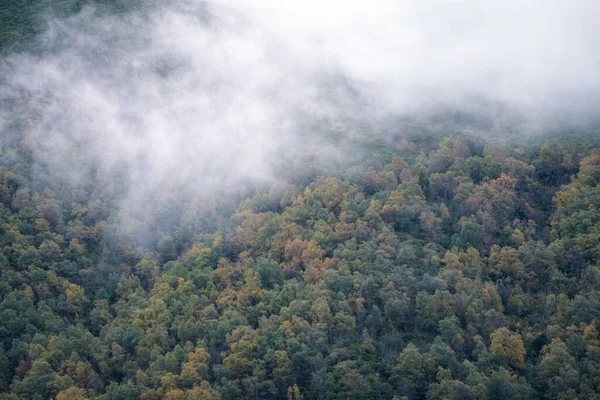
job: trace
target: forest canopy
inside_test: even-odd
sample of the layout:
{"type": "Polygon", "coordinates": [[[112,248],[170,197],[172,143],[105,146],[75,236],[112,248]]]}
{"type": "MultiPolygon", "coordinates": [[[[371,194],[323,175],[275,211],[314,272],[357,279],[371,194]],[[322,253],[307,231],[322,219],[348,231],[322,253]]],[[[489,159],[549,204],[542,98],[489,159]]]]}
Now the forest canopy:
{"type": "Polygon", "coordinates": [[[310,2],[285,1],[271,9],[260,1],[240,2],[125,0],[0,1],[0,400],[127,400],[231,400],[600,399],[600,134],[597,128],[597,61],[594,8],[579,0],[564,14],[562,6],[529,2],[514,13],[511,1],[490,14],[488,7],[450,10],[434,2],[416,2],[398,14],[395,2],[379,1],[376,7],[322,2],[316,14],[310,2]]]}
{"type": "Polygon", "coordinates": [[[600,343],[596,326],[600,310],[600,271],[598,267],[600,148],[591,136],[536,141],[518,147],[486,143],[460,135],[440,137],[432,150],[406,145],[381,144],[390,151],[328,175],[303,176],[304,163],[294,162],[302,178],[283,187],[259,187],[231,207],[231,198],[214,198],[201,215],[212,222],[175,223],[172,232],[157,231],[152,245],[142,246],[118,235],[113,202],[93,187],[74,189],[54,180],[31,180],[30,171],[41,168],[28,158],[25,142],[15,149],[4,148],[0,157],[1,231],[0,379],[3,398],[212,399],[304,399],[595,398],[599,381],[600,343]],[[16,164],[13,151],[21,154],[16,164]]]}

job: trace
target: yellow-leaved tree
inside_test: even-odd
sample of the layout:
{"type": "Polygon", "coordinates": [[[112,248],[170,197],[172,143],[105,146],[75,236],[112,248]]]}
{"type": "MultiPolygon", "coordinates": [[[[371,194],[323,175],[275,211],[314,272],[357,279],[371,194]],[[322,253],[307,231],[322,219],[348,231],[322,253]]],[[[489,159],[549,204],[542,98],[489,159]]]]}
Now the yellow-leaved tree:
{"type": "Polygon", "coordinates": [[[491,334],[490,352],[502,358],[505,363],[515,368],[522,368],[524,363],[525,350],[520,334],[511,332],[508,328],[504,327],[496,330],[491,334]]]}

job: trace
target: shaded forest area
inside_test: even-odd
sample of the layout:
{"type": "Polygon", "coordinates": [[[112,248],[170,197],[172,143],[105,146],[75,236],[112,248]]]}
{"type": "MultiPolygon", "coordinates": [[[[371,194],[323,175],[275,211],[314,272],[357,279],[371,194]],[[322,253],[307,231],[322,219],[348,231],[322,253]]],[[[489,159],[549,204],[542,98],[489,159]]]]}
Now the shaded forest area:
{"type": "Polygon", "coordinates": [[[595,137],[570,136],[518,146],[497,145],[456,135],[426,141],[405,139],[395,147],[380,142],[367,160],[329,175],[306,175],[302,159],[289,164],[284,183],[255,189],[243,200],[217,196],[205,203],[197,220],[178,219],[170,232],[157,229],[154,244],[144,248],[118,234],[116,201],[92,181],[77,187],[54,178],[36,160],[27,139],[14,148],[2,148],[0,176],[0,299],[0,398],[13,399],[260,399],[508,399],[597,399],[600,381],[600,268],[597,263],[600,239],[600,148],[595,137]]]}
{"type": "Polygon", "coordinates": [[[2,0],[0,4],[0,55],[32,48],[43,51],[36,42],[38,38],[47,28],[47,23],[50,17],[63,18],[78,13],[87,6],[92,6],[98,11],[112,14],[121,13],[141,4],[141,0],[2,0]]]}

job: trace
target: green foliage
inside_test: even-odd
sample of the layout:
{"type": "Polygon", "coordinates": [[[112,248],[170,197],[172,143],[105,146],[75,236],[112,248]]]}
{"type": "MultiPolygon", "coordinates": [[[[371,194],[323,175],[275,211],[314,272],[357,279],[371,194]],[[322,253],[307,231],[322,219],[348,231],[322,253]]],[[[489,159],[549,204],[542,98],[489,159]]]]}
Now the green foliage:
{"type": "Polygon", "coordinates": [[[218,194],[199,211],[192,205],[182,211],[185,215],[203,214],[199,220],[174,219],[142,241],[119,234],[114,194],[102,194],[92,177],[87,188],[76,191],[49,173],[42,183],[23,171],[44,169],[31,158],[15,160],[9,147],[0,155],[0,342],[0,392],[11,398],[170,399],[414,399],[595,398],[600,378],[600,338],[596,326],[600,316],[600,204],[598,192],[600,159],[597,148],[553,141],[529,151],[471,142],[467,137],[453,136],[412,143],[406,138],[399,149],[377,141],[365,151],[372,155],[336,176],[311,176],[300,162],[285,189],[255,188],[247,198],[236,199],[237,209],[228,206],[234,199],[218,194]]]}
{"type": "Polygon", "coordinates": [[[113,13],[123,12],[139,4],[139,0],[20,0],[0,2],[0,55],[13,51],[19,51],[31,46],[35,40],[45,29],[47,21],[50,16],[62,18],[78,13],[84,8],[90,6],[95,7],[101,11],[113,13]]]}

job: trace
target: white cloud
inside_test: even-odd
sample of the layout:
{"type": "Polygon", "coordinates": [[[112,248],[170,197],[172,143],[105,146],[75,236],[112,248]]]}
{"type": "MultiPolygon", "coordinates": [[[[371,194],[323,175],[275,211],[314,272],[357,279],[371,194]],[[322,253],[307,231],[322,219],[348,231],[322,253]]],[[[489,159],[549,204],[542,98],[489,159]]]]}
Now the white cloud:
{"type": "Polygon", "coordinates": [[[3,98],[18,101],[21,115],[29,122],[27,131],[39,141],[39,157],[51,163],[57,174],[75,176],[94,163],[102,172],[126,165],[129,195],[125,202],[129,207],[165,188],[185,186],[195,193],[248,179],[263,180],[272,178],[272,161],[276,152],[295,151],[305,143],[300,126],[323,117],[338,123],[354,115],[364,118],[425,112],[441,104],[479,112],[467,99],[474,97],[503,102],[538,120],[564,112],[590,117],[598,104],[600,68],[600,3],[585,0],[565,1],[393,1],[219,0],[204,2],[192,0],[168,2],[122,17],[101,17],[90,10],[66,21],[55,21],[45,38],[47,53],[12,55],[8,61],[12,69],[4,76],[3,98]]]}

